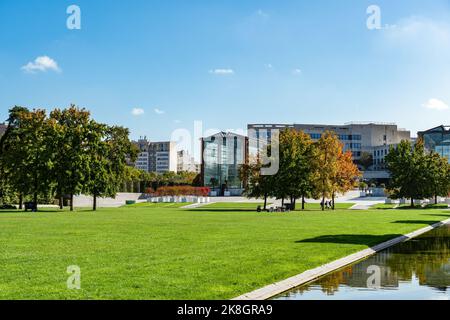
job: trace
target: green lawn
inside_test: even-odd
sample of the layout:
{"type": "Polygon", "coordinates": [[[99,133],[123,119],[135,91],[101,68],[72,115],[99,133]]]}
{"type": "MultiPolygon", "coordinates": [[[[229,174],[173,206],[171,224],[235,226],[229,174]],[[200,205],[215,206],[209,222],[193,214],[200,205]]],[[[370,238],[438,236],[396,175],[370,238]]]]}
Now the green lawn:
{"type": "MultiPolygon", "coordinates": [[[[354,203],[335,203],[335,209],[339,210],[340,209],[348,209],[355,205],[354,203]]],[[[305,210],[320,210],[321,208],[320,203],[306,203],[305,206],[305,210]]],[[[298,202],[296,204],[296,210],[301,210],[302,204],[298,202]]]]}
{"type": "Polygon", "coordinates": [[[249,211],[248,205],[215,204],[208,208],[194,209],[165,208],[141,205],[107,209],[102,209],[95,213],[86,210],[73,213],[52,211],[35,213],[0,212],[0,299],[227,299],[283,279],[397,236],[450,217],[450,211],[436,209],[424,210],[383,210],[361,211],[338,210],[334,213],[315,211],[267,214],[249,211]],[[66,285],[67,276],[66,270],[69,265],[78,265],[81,269],[81,290],[67,290],[66,285]]]}
{"type": "Polygon", "coordinates": [[[376,204],[371,207],[371,209],[377,209],[382,210],[393,209],[398,205],[396,204],[376,204]]]}
{"type": "Polygon", "coordinates": [[[191,204],[193,203],[155,203],[143,202],[141,203],[136,203],[131,205],[127,205],[124,207],[130,207],[132,208],[137,207],[156,208],[180,208],[191,204]]]}

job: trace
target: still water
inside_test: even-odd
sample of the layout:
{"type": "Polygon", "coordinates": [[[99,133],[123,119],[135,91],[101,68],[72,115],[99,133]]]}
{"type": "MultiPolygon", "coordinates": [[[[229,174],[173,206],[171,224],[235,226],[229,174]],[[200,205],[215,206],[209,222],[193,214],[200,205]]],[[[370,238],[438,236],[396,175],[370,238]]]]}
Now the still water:
{"type": "Polygon", "coordinates": [[[328,299],[351,300],[381,299],[412,300],[450,300],[450,225],[446,225],[419,237],[382,251],[367,259],[325,276],[311,283],[304,285],[274,298],[280,300],[324,300],[328,299]]]}

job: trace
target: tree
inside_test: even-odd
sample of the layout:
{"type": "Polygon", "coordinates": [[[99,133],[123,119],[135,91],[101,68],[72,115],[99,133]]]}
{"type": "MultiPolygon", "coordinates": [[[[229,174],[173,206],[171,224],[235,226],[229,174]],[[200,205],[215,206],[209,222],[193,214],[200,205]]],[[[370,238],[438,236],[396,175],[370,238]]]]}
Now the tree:
{"type": "MultiPolygon", "coordinates": [[[[336,189],[336,177],[338,176],[340,156],[342,152],[342,145],[334,132],[326,131],[317,142],[315,146],[315,154],[314,158],[316,171],[315,176],[315,186],[322,199],[322,203],[324,203],[326,197],[332,196],[336,189]]],[[[322,206],[322,210],[324,210],[324,206],[322,206]]]]}
{"type": "Polygon", "coordinates": [[[352,155],[351,151],[343,152],[341,148],[337,161],[337,168],[336,175],[332,179],[332,205],[333,211],[335,208],[335,198],[336,194],[344,194],[351,190],[355,187],[356,179],[360,177],[361,173],[358,168],[354,163],[352,159],[352,155]]]}
{"type": "Polygon", "coordinates": [[[362,170],[368,170],[373,164],[373,156],[371,153],[367,152],[362,152],[360,158],[354,162],[356,164],[360,166],[361,166],[362,170]]]}
{"type": "MultiPolygon", "coordinates": [[[[17,190],[12,184],[12,178],[15,178],[16,183],[21,180],[26,182],[26,172],[22,171],[18,172],[13,176],[14,172],[10,172],[12,164],[18,164],[20,158],[16,158],[10,154],[14,151],[18,151],[14,147],[13,140],[17,140],[17,129],[20,123],[20,113],[25,112],[29,112],[29,110],[23,107],[17,106],[9,110],[8,126],[4,134],[0,138],[0,197],[1,203],[6,204],[14,197],[17,190]]],[[[19,194],[19,209],[22,209],[23,194],[19,194]]]]}
{"type": "Polygon", "coordinates": [[[87,140],[86,151],[89,158],[89,170],[85,177],[84,187],[82,191],[93,196],[93,211],[96,211],[97,207],[97,199],[99,196],[104,197],[115,197],[115,182],[112,170],[112,165],[109,160],[109,155],[108,144],[105,140],[107,130],[107,126],[91,120],[89,123],[88,138],[87,140]]]}
{"type": "Polygon", "coordinates": [[[96,196],[107,196],[114,197],[119,192],[122,179],[127,170],[127,160],[135,161],[137,157],[138,151],[129,139],[129,130],[123,127],[117,126],[110,127],[93,123],[97,137],[98,139],[104,133],[106,137],[105,140],[98,143],[97,152],[92,152],[96,156],[100,172],[92,177],[92,184],[91,193],[94,198],[94,210],[96,210],[96,196]]]}
{"type": "Polygon", "coordinates": [[[426,157],[426,166],[427,184],[430,188],[429,193],[434,196],[435,204],[437,204],[437,197],[439,196],[448,197],[450,190],[450,165],[447,158],[441,156],[434,152],[430,152],[426,157]]]}
{"type": "Polygon", "coordinates": [[[288,129],[281,132],[279,141],[280,147],[280,167],[278,172],[274,178],[276,182],[273,187],[275,195],[279,198],[284,199],[287,195],[291,201],[292,209],[295,209],[296,199],[302,197],[302,210],[304,210],[305,197],[309,196],[313,191],[314,164],[313,160],[314,154],[313,147],[313,143],[310,136],[301,131],[292,129],[288,129]]]}
{"type": "Polygon", "coordinates": [[[70,195],[70,210],[73,211],[74,207],[73,205],[74,195],[81,193],[87,180],[89,175],[90,165],[89,160],[91,159],[87,149],[89,143],[90,117],[89,111],[77,108],[74,104],[64,110],[56,109],[51,112],[50,117],[55,123],[54,126],[58,128],[55,141],[56,149],[54,172],[57,192],[61,198],[64,193],[70,195]]]}
{"type": "Polygon", "coordinates": [[[423,199],[432,195],[431,190],[430,183],[434,183],[428,179],[426,155],[423,142],[420,138],[413,147],[410,142],[405,140],[401,141],[397,148],[391,147],[389,153],[386,157],[386,165],[391,175],[391,179],[388,190],[394,199],[403,198],[407,198],[411,199],[411,207],[414,207],[414,199],[423,199]]]}
{"type": "Polygon", "coordinates": [[[50,143],[52,141],[50,133],[48,120],[44,110],[37,110],[29,111],[28,109],[20,107],[16,107],[10,110],[9,125],[6,133],[1,142],[2,153],[1,158],[3,172],[8,176],[8,180],[12,186],[19,194],[20,207],[22,207],[22,197],[30,194],[37,209],[38,194],[49,195],[52,191],[52,182],[50,172],[52,169],[52,149],[50,143]]]}
{"type": "Polygon", "coordinates": [[[264,200],[264,210],[268,209],[267,208],[267,200],[270,195],[272,195],[274,186],[274,181],[273,176],[262,175],[261,170],[263,167],[260,161],[252,161],[249,163],[241,165],[239,173],[241,180],[246,182],[244,185],[244,195],[250,198],[254,198],[258,199],[263,198],[264,200]]]}

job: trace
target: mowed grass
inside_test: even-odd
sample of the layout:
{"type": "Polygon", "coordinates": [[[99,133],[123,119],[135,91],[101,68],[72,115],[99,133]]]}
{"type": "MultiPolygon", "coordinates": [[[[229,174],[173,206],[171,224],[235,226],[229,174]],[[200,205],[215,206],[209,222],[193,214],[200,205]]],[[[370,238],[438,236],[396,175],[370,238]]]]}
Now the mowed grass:
{"type": "Polygon", "coordinates": [[[163,208],[146,205],[104,209],[94,212],[83,210],[74,213],[53,211],[34,213],[0,212],[0,299],[228,299],[294,275],[392,238],[450,217],[449,210],[379,210],[361,211],[339,210],[335,212],[314,211],[283,213],[258,213],[249,210],[248,205],[215,204],[208,208],[195,209],[163,208]],[[78,265],[81,269],[81,290],[67,290],[67,266],[78,265]]]}
{"type": "Polygon", "coordinates": [[[141,202],[133,204],[129,205],[124,206],[126,207],[132,208],[137,207],[156,208],[180,208],[191,204],[193,203],[155,203],[145,202],[141,202]]]}
{"type": "MultiPolygon", "coordinates": [[[[320,203],[306,203],[305,206],[305,210],[309,211],[312,210],[314,211],[321,210],[321,208],[320,203]]],[[[352,203],[335,203],[335,209],[339,210],[340,209],[348,209],[354,206],[356,204],[352,203]]],[[[296,205],[296,210],[301,210],[302,206],[301,202],[297,202],[296,205]]],[[[328,211],[330,211],[330,209],[325,209],[328,211]]]]}

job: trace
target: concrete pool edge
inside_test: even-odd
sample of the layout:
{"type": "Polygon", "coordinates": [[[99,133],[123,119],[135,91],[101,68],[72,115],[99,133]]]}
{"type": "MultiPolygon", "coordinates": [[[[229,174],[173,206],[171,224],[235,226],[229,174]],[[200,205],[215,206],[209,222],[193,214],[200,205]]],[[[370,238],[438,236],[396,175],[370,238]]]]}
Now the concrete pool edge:
{"type": "Polygon", "coordinates": [[[302,273],[278,282],[270,284],[264,287],[244,294],[237,297],[231,300],[265,300],[300,286],[339,269],[369,257],[387,248],[419,236],[444,225],[450,223],[450,219],[445,220],[398,237],[350,255],[313,269],[308,270],[302,273]]]}

